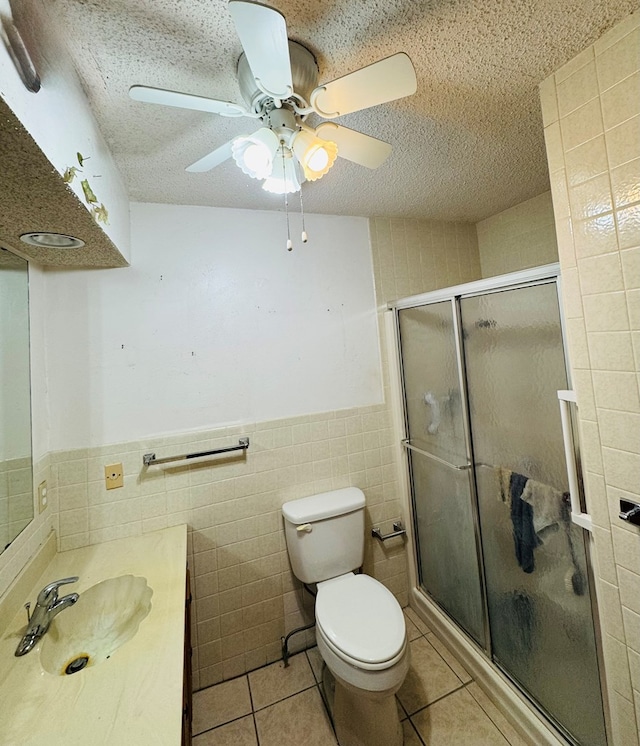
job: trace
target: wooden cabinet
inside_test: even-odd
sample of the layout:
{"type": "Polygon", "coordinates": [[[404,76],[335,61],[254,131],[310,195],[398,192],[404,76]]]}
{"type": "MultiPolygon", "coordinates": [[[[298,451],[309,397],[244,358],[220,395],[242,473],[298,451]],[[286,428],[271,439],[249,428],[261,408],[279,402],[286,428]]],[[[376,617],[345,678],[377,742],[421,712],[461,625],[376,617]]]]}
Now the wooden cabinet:
{"type": "Polygon", "coordinates": [[[182,746],[191,746],[192,702],[192,670],[191,659],[192,655],[191,642],[191,607],[192,599],[190,585],[190,572],[187,566],[186,575],[185,616],[184,649],[183,695],[182,746]]]}

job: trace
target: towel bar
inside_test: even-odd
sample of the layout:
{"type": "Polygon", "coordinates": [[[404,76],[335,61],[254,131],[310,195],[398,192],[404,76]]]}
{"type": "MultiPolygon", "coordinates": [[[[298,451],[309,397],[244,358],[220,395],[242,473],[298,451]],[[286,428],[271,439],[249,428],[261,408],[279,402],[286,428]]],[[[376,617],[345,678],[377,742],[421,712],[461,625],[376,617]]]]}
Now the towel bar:
{"type": "Polygon", "coordinates": [[[441,464],[453,469],[460,471],[461,470],[466,470],[471,468],[471,464],[457,465],[451,463],[417,447],[412,444],[409,439],[402,439],[401,443],[404,448],[414,451],[441,464]]]}
{"type": "Polygon", "coordinates": [[[241,450],[246,451],[249,447],[249,437],[239,438],[238,445],[201,452],[194,453],[156,459],[155,453],[148,453],[143,455],[143,462],[144,466],[156,465],[171,462],[191,459],[235,451],[241,450]]]}

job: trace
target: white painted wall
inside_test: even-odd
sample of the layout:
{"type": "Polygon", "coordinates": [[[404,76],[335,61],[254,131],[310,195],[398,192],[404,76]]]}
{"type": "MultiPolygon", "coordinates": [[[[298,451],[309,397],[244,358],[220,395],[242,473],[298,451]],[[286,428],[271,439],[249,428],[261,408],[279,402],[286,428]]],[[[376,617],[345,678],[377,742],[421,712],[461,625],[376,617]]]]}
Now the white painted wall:
{"type": "MultiPolygon", "coordinates": [[[[4,43],[0,43],[0,94],[16,115],[60,174],[69,166],[77,165],[76,152],[89,158],[83,171],[99,201],[103,202],[109,211],[109,223],[100,225],[126,259],[130,259],[128,196],[124,183],[90,109],[88,102],[66,52],[55,39],[53,31],[56,22],[54,5],[36,0],[22,0],[19,4],[13,3],[16,12],[14,20],[27,43],[42,82],[40,91],[34,94],[26,89],[4,43]]],[[[0,20],[13,18],[9,0],[0,0],[0,20]]],[[[79,178],[76,178],[71,187],[85,204],[79,178]]]]}
{"type": "Polygon", "coordinates": [[[48,313],[45,282],[46,278],[44,270],[34,263],[29,262],[29,308],[30,342],[31,397],[33,462],[37,463],[50,449],[49,431],[50,423],[47,372],[46,367],[46,343],[45,332],[46,318],[48,313]]]}
{"type": "Polygon", "coordinates": [[[292,215],[293,253],[285,251],[286,225],[283,213],[184,206],[131,204],[133,264],[129,269],[46,271],[47,322],[46,337],[52,450],[93,446],[237,422],[252,422],[383,402],[372,265],[367,219],[312,215],[307,217],[308,245],[299,244],[299,216],[292,215]]]}
{"type": "Polygon", "coordinates": [[[3,266],[0,272],[0,461],[27,457],[31,456],[29,353],[28,282],[26,265],[24,269],[15,269],[3,266]]]}

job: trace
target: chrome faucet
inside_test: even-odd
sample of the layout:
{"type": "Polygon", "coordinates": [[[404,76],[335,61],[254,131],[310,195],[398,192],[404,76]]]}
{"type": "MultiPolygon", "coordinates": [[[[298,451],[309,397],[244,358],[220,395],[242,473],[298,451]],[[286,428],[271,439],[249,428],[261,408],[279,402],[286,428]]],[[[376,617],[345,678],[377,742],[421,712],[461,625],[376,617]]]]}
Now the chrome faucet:
{"type": "Polygon", "coordinates": [[[15,656],[22,656],[29,652],[47,631],[53,618],[64,609],[75,604],[79,598],[79,593],[73,593],[58,599],[58,590],[61,585],[77,582],[80,577],[74,576],[52,582],[43,588],[38,595],[35,609],[29,618],[28,627],[15,652],[15,656]]]}

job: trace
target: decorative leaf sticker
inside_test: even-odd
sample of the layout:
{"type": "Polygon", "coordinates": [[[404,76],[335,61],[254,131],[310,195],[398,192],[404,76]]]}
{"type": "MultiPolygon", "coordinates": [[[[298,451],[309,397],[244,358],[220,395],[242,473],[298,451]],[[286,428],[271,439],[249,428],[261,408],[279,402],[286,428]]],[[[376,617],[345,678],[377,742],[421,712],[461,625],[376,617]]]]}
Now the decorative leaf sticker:
{"type": "Polygon", "coordinates": [[[92,213],[94,218],[97,222],[101,222],[105,224],[109,223],[108,222],[108,212],[106,208],[102,202],[99,207],[92,207],[92,213]]]}
{"type": "Polygon", "coordinates": [[[91,188],[87,179],[82,179],[81,184],[85,197],[86,202],[89,204],[97,204],[98,200],[91,188]]]}
{"type": "Polygon", "coordinates": [[[69,184],[74,180],[78,170],[77,167],[68,167],[65,171],[63,175],[63,179],[64,183],[69,184]]]}

